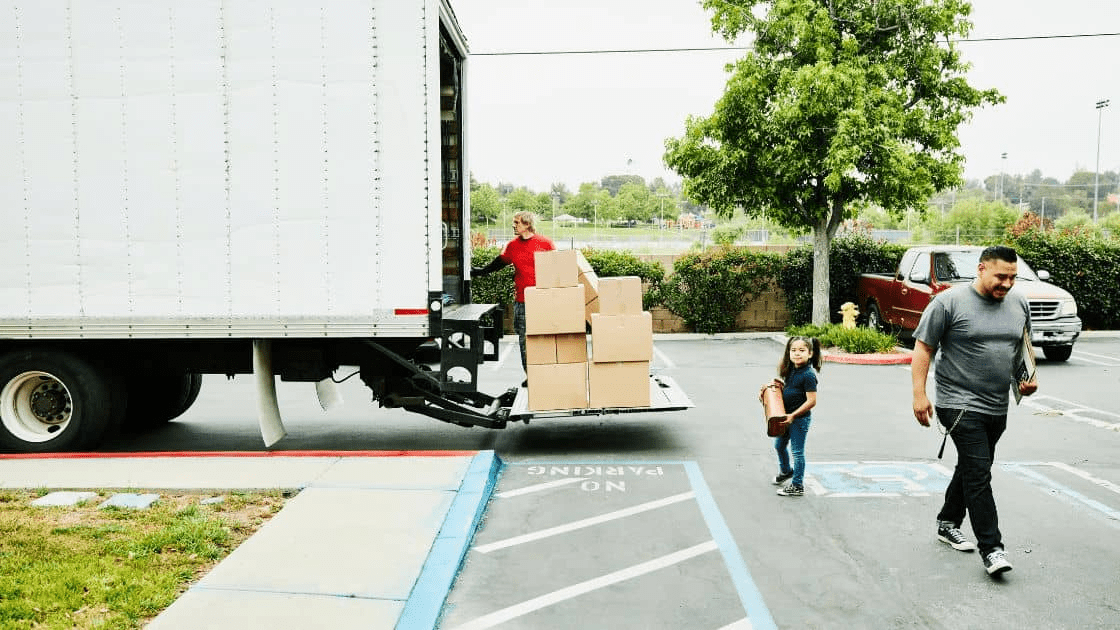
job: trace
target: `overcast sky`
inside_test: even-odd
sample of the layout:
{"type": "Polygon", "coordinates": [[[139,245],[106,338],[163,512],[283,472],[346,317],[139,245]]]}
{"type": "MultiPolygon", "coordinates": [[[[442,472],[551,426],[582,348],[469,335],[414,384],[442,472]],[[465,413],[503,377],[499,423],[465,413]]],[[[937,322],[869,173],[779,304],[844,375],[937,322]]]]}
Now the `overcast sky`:
{"type": "MultiPolygon", "coordinates": [[[[680,181],[661,161],[665,139],[682,135],[687,115],[709,115],[728,78],[722,67],[744,51],[649,52],[628,54],[488,55],[484,53],[721,47],[728,44],[711,33],[709,15],[696,0],[450,0],[471,48],[467,105],[470,169],[478,180],[495,184],[502,181],[546,192],[552,182],[564,182],[571,190],[609,174],[634,174],[680,181]]],[[[1019,41],[964,42],[959,46],[972,66],[969,82],[977,88],[995,87],[1008,98],[1006,103],[977,111],[972,121],[960,129],[966,177],[974,180],[999,173],[1005,163],[1007,173],[1026,173],[1036,168],[1062,181],[1077,169],[1095,170],[1098,126],[1097,100],[1112,99],[1112,105],[1101,111],[1100,170],[1120,170],[1120,35],[1019,41]]],[[[1120,2],[1097,0],[974,0],[972,18],[975,27],[969,39],[1120,33],[1120,2]]]]}

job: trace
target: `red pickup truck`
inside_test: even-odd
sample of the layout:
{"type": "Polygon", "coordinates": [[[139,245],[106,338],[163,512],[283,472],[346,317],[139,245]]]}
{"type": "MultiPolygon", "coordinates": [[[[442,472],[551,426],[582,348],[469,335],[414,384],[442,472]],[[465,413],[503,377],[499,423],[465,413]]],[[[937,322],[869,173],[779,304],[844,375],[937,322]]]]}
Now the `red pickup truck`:
{"type": "MultiPolygon", "coordinates": [[[[896,328],[909,335],[916,328],[923,310],[935,295],[956,285],[972,282],[975,278],[982,246],[916,246],[905,251],[895,274],[861,274],[857,285],[858,305],[869,327],[879,329],[896,328]]],[[[1049,274],[1045,271],[1034,272],[1020,256],[1018,263],[1018,277],[1013,291],[1022,292],[1028,299],[1031,311],[1032,344],[1041,348],[1047,360],[1064,361],[1070,357],[1074,343],[1082,329],[1075,300],[1068,292],[1047,282],[1049,274]]]]}

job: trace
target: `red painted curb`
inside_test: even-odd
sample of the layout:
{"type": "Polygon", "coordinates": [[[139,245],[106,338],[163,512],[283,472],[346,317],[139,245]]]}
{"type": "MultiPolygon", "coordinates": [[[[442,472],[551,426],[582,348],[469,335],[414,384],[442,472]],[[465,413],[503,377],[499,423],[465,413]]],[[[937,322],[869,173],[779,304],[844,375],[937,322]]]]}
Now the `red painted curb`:
{"type": "Polygon", "coordinates": [[[344,451],[328,450],[295,450],[291,451],[201,451],[197,452],[181,451],[127,452],[116,453],[104,452],[39,453],[25,454],[0,454],[0,460],[9,459],[79,459],[142,458],[241,457],[245,458],[290,457],[452,457],[477,455],[478,451],[437,451],[425,450],[421,451],[399,450],[395,451],[385,450],[378,451],[372,450],[344,451]]]}
{"type": "Polygon", "coordinates": [[[856,354],[844,353],[837,354],[828,352],[822,352],[822,361],[849,364],[881,365],[896,364],[910,364],[912,360],[911,354],[899,353],[856,354]]]}

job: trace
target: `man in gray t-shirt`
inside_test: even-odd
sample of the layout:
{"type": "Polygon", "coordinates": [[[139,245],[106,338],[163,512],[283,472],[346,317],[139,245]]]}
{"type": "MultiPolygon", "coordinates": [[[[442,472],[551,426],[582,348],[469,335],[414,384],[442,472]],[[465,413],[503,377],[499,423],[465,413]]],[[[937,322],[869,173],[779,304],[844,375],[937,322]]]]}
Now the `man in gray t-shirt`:
{"type": "Polygon", "coordinates": [[[959,528],[967,512],[979,546],[981,558],[990,576],[1012,569],[1004,552],[990,480],[996,443],[1005,429],[1010,386],[1015,386],[1025,396],[1037,390],[1037,382],[1012,383],[1012,365],[1024,332],[1030,325],[1029,303],[1020,293],[1010,293],[1017,275],[1017,253],[1009,247],[999,246],[986,248],[981,254],[976,281],[967,286],[959,286],[936,296],[925,310],[914,334],[915,346],[912,361],[913,413],[920,424],[928,427],[935,412],[925,390],[932,358],[935,354],[936,416],[958,448],[958,461],[938,517],[938,539],[961,551],[971,551],[978,546],[965,538],[959,528]]]}

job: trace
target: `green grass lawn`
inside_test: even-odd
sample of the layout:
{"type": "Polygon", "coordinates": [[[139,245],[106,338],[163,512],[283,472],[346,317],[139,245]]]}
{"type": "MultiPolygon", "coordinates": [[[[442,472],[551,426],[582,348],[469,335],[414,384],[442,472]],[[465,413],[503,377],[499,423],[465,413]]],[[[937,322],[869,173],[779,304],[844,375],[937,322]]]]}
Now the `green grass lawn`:
{"type": "Polygon", "coordinates": [[[283,505],[286,496],[280,492],[226,494],[222,503],[200,505],[206,495],[187,493],[165,494],[150,508],[141,510],[111,507],[99,510],[97,506],[114,493],[104,490],[93,500],[72,507],[35,507],[30,503],[46,492],[30,490],[0,490],[0,628],[138,629],[172,603],[184,591],[272,517],[283,505]]]}

